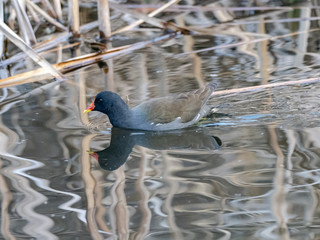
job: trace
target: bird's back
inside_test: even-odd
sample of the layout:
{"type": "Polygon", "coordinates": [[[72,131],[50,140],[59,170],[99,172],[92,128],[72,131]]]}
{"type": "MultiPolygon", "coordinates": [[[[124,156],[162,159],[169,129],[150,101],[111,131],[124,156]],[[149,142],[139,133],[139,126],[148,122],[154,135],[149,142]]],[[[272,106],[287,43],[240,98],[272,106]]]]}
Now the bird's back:
{"type": "Polygon", "coordinates": [[[133,108],[133,112],[138,113],[138,117],[145,120],[153,125],[158,125],[166,124],[174,122],[178,120],[179,123],[185,124],[193,121],[194,119],[203,117],[207,112],[209,108],[204,106],[209,98],[211,94],[217,86],[216,82],[212,82],[203,87],[198,89],[194,91],[173,96],[152,99],[133,108]]]}

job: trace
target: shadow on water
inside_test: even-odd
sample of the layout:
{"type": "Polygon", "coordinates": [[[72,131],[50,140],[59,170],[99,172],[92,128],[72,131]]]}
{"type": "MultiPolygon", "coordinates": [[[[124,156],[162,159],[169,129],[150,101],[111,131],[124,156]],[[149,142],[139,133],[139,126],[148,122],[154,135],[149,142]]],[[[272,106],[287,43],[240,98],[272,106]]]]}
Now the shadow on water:
{"type": "Polygon", "coordinates": [[[94,157],[98,161],[101,168],[110,171],[116,170],[124,164],[132,151],[133,147],[137,145],[155,150],[175,150],[180,149],[205,150],[207,151],[219,149],[222,144],[221,139],[217,137],[208,135],[202,130],[189,129],[164,132],[141,131],[135,130],[129,130],[117,128],[112,128],[111,139],[109,147],[103,150],[95,152],[90,152],[90,155],[94,157]]]}

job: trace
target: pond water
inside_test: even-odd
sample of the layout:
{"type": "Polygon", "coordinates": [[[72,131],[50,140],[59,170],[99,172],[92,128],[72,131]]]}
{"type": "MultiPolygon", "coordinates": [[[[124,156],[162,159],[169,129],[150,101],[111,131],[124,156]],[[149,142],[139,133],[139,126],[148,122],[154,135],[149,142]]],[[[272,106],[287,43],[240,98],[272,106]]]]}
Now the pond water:
{"type": "MultiPolygon", "coordinates": [[[[67,74],[68,80],[61,82],[50,80],[0,89],[1,95],[0,135],[1,157],[0,165],[1,233],[3,239],[241,239],[320,239],[320,210],[319,206],[320,194],[320,106],[319,83],[309,83],[275,87],[254,91],[213,95],[209,103],[216,111],[213,116],[188,129],[162,133],[113,129],[105,115],[97,112],[83,114],[84,109],[99,91],[108,89],[116,92],[125,99],[128,95],[130,105],[134,106],[146,99],[194,90],[212,80],[219,82],[218,91],[223,90],[296,80],[302,80],[319,76],[319,30],[309,31],[318,27],[319,21],[280,22],[275,20],[304,17],[316,17],[318,12],[309,8],[261,12],[248,11],[241,14],[250,24],[222,24],[209,28],[208,33],[191,36],[181,35],[164,42],[160,42],[107,61],[108,71],[95,65],[67,74]],[[289,36],[256,42],[252,40],[267,36],[285,35],[289,36]],[[208,48],[241,42],[246,42],[237,46],[212,49],[208,48]]],[[[175,19],[177,23],[201,27],[205,19],[209,25],[216,21],[213,16],[199,12],[186,14],[175,19]]],[[[131,36],[115,39],[114,46],[133,39],[150,39],[160,33],[156,33],[151,37],[145,32],[131,32],[131,36]]],[[[23,72],[33,63],[27,59],[22,63],[13,64],[11,71],[15,73],[23,72]]],[[[64,49],[63,58],[69,58],[76,53],[64,49]]],[[[84,45],[78,53],[89,51],[84,45]]],[[[53,61],[56,53],[48,53],[53,61]]]]}

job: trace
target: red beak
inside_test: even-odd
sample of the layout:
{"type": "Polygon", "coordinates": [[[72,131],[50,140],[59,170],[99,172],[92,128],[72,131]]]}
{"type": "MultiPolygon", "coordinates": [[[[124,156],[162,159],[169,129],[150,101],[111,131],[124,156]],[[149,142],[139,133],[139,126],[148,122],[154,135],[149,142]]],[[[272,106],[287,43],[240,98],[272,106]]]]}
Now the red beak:
{"type": "Polygon", "coordinates": [[[84,113],[87,113],[93,110],[94,110],[95,107],[94,102],[94,100],[84,111],[84,113]]]}
{"type": "Polygon", "coordinates": [[[88,154],[93,157],[98,161],[100,161],[98,159],[99,155],[98,154],[93,152],[93,153],[88,154]]]}
{"type": "Polygon", "coordinates": [[[89,150],[86,152],[90,153],[88,154],[93,157],[98,161],[98,159],[99,155],[95,152],[93,152],[89,150]]]}

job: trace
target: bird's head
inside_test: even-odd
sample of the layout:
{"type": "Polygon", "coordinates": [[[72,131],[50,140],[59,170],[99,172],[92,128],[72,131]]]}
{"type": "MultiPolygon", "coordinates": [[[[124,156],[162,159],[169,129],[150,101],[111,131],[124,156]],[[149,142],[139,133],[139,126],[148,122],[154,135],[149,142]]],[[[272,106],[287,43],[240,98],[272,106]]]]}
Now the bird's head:
{"type": "Polygon", "coordinates": [[[94,100],[84,111],[84,113],[87,113],[91,111],[99,111],[107,114],[114,109],[111,109],[120,102],[122,102],[122,101],[121,97],[117,94],[113,92],[109,91],[104,91],[97,94],[97,95],[94,100]]]}

